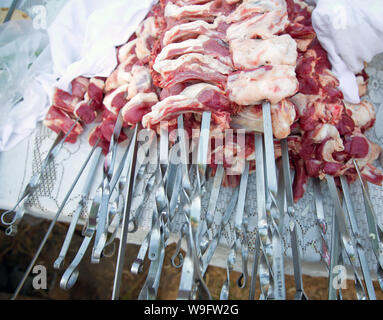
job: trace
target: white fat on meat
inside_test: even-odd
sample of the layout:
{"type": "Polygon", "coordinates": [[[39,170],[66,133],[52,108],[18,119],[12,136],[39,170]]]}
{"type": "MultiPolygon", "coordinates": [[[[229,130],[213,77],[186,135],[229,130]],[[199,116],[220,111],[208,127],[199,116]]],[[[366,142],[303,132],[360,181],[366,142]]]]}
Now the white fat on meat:
{"type": "Polygon", "coordinates": [[[311,138],[314,143],[320,143],[329,138],[332,139],[336,140],[341,143],[343,144],[339,132],[336,127],[330,124],[326,123],[319,126],[309,133],[309,137],[311,138]]]}
{"type": "Polygon", "coordinates": [[[128,98],[130,99],[136,94],[140,92],[146,92],[152,89],[152,79],[151,75],[150,70],[148,67],[139,65],[134,65],[131,72],[132,77],[131,78],[130,89],[128,98]]]}
{"type": "Polygon", "coordinates": [[[276,104],[282,100],[295,94],[298,90],[299,85],[295,73],[295,67],[282,65],[280,66],[270,66],[262,67],[252,70],[236,72],[228,76],[227,88],[229,93],[229,98],[234,102],[240,105],[250,105],[261,104],[263,100],[267,100],[272,104],[276,104]]]}
{"type": "Polygon", "coordinates": [[[113,89],[118,89],[122,86],[129,86],[129,99],[134,96],[138,92],[144,92],[152,88],[152,78],[150,73],[150,69],[144,66],[138,65],[134,65],[130,71],[126,71],[122,68],[117,70],[108,78],[106,82],[106,86],[105,90],[108,92],[113,89]]]}
{"type": "Polygon", "coordinates": [[[263,124],[263,117],[262,108],[259,106],[249,106],[244,108],[241,112],[236,115],[231,117],[232,119],[230,124],[232,128],[237,129],[244,129],[247,131],[254,132],[254,131],[263,133],[264,129],[263,124]]]}
{"type": "Polygon", "coordinates": [[[139,93],[134,96],[129,102],[127,102],[121,110],[121,112],[125,122],[127,122],[130,126],[140,121],[142,116],[145,114],[150,107],[158,102],[158,98],[156,94],[152,92],[148,93],[139,93]],[[132,109],[134,112],[134,114],[131,114],[132,109]],[[139,110],[136,109],[139,108],[139,110]]]}
{"type": "MultiPolygon", "coordinates": [[[[296,112],[293,104],[286,99],[277,104],[271,105],[271,113],[272,121],[273,133],[276,139],[282,139],[287,137],[291,132],[291,126],[294,122],[296,118],[296,112]]],[[[236,129],[244,129],[251,132],[264,132],[263,121],[263,116],[262,107],[258,105],[259,106],[250,106],[245,108],[238,114],[232,117],[231,126],[236,129]]]]}
{"type": "Polygon", "coordinates": [[[129,59],[132,54],[134,54],[135,50],[135,47],[137,43],[137,39],[135,39],[133,40],[128,42],[122,46],[120,48],[118,52],[118,59],[120,64],[122,64],[128,59],[129,59]]]}
{"type": "Polygon", "coordinates": [[[273,11],[265,13],[256,15],[246,20],[231,24],[231,25],[227,30],[227,37],[229,40],[240,39],[259,38],[266,39],[285,30],[289,23],[287,13],[283,13],[278,11],[273,11]]]}
{"type": "Polygon", "coordinates": [[[129,90],[129,84],[126,84],[119,87],[115,90],[112,92],[111,92],[104,97],[103,103],[106,109],[107,109],[112,113],[116,115],[117,115],[119,111],[118,108],[114,107],[112,103],[116,96],[122,93],[124,93],[125,97],[125,99],[128,94],[129,90]]]}
{"type": "Polygon", "coordinates": [[[99,88],[99,89],[103,91],[105,87],[105,81],[101,79],[98,79],[94,77],[92,78],[91,78],[89,83],[94,85],[99,88]]]}
{"type": "Polygon", "coordinates": [[[129,83],[132,79],[132,76],[130,70],[126,70],[129,65],[133,63],[134,63],[135,59],[137,62],[136,55],[137,54],[131,54],[130,56],[125,59],[123,63],[119,64],[118,66],[107,79],[106,82],[105,87],[105,91],[108,92],[111,90],[115,89],[122,85],[129,83]]]}
{"type": "Polygon", "coordinates": [[[193,18],[208,19],[214,15],[212,10],[215,5],[215,1],[212,1],[205,4],[199,5],[184,5],[179,6],[171,2],[168,2],[165,7],[164,14],[165,18],[169,18],[177,20],[185,19],[189,18],[189,19],[193,18]]]}
{"type": "Polygon", "coordinates": [[[201,113],[207,109],[194,98],[190,98],[183,95],[175,95],[166,98],[152,106],[152,111],[143,117],[142,122],[143,127],[148,128],[152,127],[158,124],[163,121],[173,118],[180,114],[194,112],[201,113]]]}
{"type": "Polygon", "coordinates": [[[325,86],[329,85],[332,87],[338,87],[339,85],[339,81],[336,77],[332,72],[332,71],[328,69],[324,69],[318,76],[319,82],[320,83],[322,87],[327,87],[325,86]]]}
{"type": "Polygon", "coordinates": [[[369,145],[369,149],[368,153],[364,158],[360,159],[355,159],[359,166],[359,167],[363,167],[370,163],[371,164],[378,159],[382,151],[382,148],[377,144],[370,141],[366,138],[366,142],[367,141],[369,145]]]}
{"type": "Polygon", "coordinates": [[[344,100],[344,105],[349,115],[351,112],[351,117],[358,128],[361,128],[370,123],[376,118],[374,107],[369,101],[365,100],[364,100],[357,104],[352,104],[345,101],[344,100]]]}
{"type": "Polygon", "coordinates": [[[202,20],[198,20],[190,22],[178,24],[174,26],[170,29],[166,31],[163,37],[162,41],[163,47],[171,43],[179,42],[179,41],[197,37],[201,35],[223,39],[226,36],[216,30],[220,21],[221,21],[219,16],[212,24],[202,20]]]}
{"type": "Polygon", "coordinates": [[[341,140],[340,141],[338,140],[330,139],[325,142],[323,147],[322,150],[322,157],[324,161],[329,162],[338,162],[333,157],[333,153],[335,152],[339,152],[344,150],[344,146],[341,140]]]}
{"type": "Polygon", "coordinates": [[[306,111],[309,104],[316,101],[315,100],[319,97],[316,95],[308,95],[300,93],[298,93],[288,99],[294,104],[298,111],[298,113],[300,116],[304,115],[306,111]]]}
{"type": "Polygon", "coordinates": [[[176,43],[172,43],[164,47],[161,51],[156,58],[155,63],[168,59],[172,59],[188,53],[198,53],[211,56],[218,59],[218,60],[227,65],[232,66],[232,61],[227,46],[228,45],[221,40],[217,39],[213,39],[209,37],[204,35],[200,35],[197,39],[189,39],[182,42],[176,43]]]}
{"type": "Polygon", "coordinates": [[[220,93],[224,94],[224,91],[223,91],[216,86],[206,83],[198,83],[185,88],[180,94],[183,95],[184,95],[190,98],[197,98],[200,94],[202,92],[206,90],[214,90],[220,93]]]}
{"type": "Polygon", "coordinates": [[[294,122],[296,118],[296,112],[293,103],[286,99],[283,99],[280,103],[271,105],[271,114],[273,131],[275,138],[279,139],[283,139],[289,136],[291,132],[291,126],[294,122]]]}
{"type": "Polygon", "coordinates": [[[156,24],[155,17],[151,16],[144,20],[138,28],[136,32],[137,38],[136,49],[136,53],[139,60],[143,60],[148,58],[151,53],[151,49],[148,45],[148,41],[152,38],[152,39],[156,39],[159,34],[159,29],[156,24]]]}
{"type": "Polygon", "coordinates": [[[361,97],[367,94],[368,86],[368,81],[367,81],[363,78],[364,77],[359,75],[355,77],[357,78],[356,79],[358,87],[358,93],[360,97],[361,97]]]}
{"type": "Polygon", "coordinates": [[[295,40],[288,34],[280,36],[273,36],[270,38],[265,40],[255,39],[236,39],[230,42],[230,49],[232,54],[234,65],[237,69],[249,69],[258,67],[264,65],[290,65],[295,66],[297,59],[297,46],[295,40]]]}
{"type": "Polygon", "coordinates": [[[287,13],[287,8],[285,0],[251,0],[249,1],[245,1],[234,10],[227,18],[227,22],[231,24],[232,23],[241,22],[255,14],[265,13],[267,12],[278,11],[282,13],[287,13]]]}
{"type": "Polygon", "coordinates": [[[215,72],[220,73],[226,75],[230,74],[233,70],[231,67],[224,64],[218,60],[210,56],[203,55],[203,54],[192,53],[190,54],[186,54],[174,60],[163,60],[158,62],[153,65],[153,69],[164,77],[169,74],[175,71],[184,65],[188,65],[188,68],[191,69],[193,64],[197,64],[200,66],[204,66],[211,71],[213,68],[215,72]]]}

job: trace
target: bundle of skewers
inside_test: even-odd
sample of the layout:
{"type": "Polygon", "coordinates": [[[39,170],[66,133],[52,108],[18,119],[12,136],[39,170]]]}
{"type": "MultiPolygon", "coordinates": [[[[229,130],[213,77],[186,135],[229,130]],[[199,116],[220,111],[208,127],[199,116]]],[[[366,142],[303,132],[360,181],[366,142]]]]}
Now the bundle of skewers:
{"type": "MultiPolygon", "coordinates": [[[[142,242],[137,258],[131,267],[131,273],[140,274],[144,259],[150,259],[149,272],[138,299],[156,299],[165,255],[171,232],[179,232],[179,240],[171,263],[181,271],[178,299],[212,299],[204,276],[228,224],[232,223],[234,231],[227,260],[227,279],[222,285],[220,299],[230,299],[230,277],[240,251],[242,260],[242,273],[237,282],[241,288],[249,287],[249,298],[254,300],[256,283],[259,278],[262,299],[286,299],[284,258],[283,225],[288,220],[296,289],[296,299],[308,299],[303,289],[301,259],[294,204],[303,197],[309,178],[313,179],[317,222],[322,241],[322,259],[329,271],[330,280],[334,277],[333,268],[338,265],[344,251],[353,272],[358,299],[376,299],[371,274],[356,222],[353,206],[348,185],[356,180],[361,182],[372,245],[377,260],[376,269],[378,279],[383,288],[382,232],[369,197],[367,182],[381,185],[383,174],[372,164],[381,154],[381,148],[369,140],[363,133],[374,125],[375,117],[373,105],[366,100],[356,105],[345,102],[325,51],[320,44],[311,23],[311,7],[301,0],[260,0],[256,1],[224,0],[161,0],[153,8],[126,44],[116,48],[118,66],[108,78],[93,78],[79,77],[73,80],[71,93],[55,89],[53,102],[43,123],[58,134],[40,173],[32,178],[23,195],[13,209],[3,214],[2,222],[8,225],[7,234],[14,236],[26,210],[25,203],[41,182],[41,175],[65,143],[75,143],[85,126],[92,126],[88,143],[93,147],[63,202],[14,296],[16,298],[47,240],[79,178],[90,161],[91,166],[77,210],[73,216],[59,256],[53,266],[58,269],[64,268],[66,255],[92,185],[98,183],[83,231],[83,241],[76,255],[64,272],[60,284],[62,288],[69,289],[77,282],[79,265],[94,238],[91,263],[99,263],[121,230],[112,298],[118,300],[125,257],[125,248],[129,234],[140,228],[140,218],[150,195],[155,194],[151,228],[142,242]],[[256,240],[254,250],[249,250],[248,233],[249,218],[245,206],[249,176],[254,173],[256,178],[256,240]],[[326,241],[326,227],[321,184],[327,184],[335,209],[330,245],[326,241]],[[223,215],[217,214],[216,208],[219,195],[223,188],[232,188],[232,196],[223,215]],[[138,184],[144,192],[142,204],[132,213],[133,194],[138,184]],[[141,153],[146,160],[150,151],[158,150],[155,156],[155,170],[151,170],[148,161],[140,161],[138,155],[145,144],[147,148],[141,153]],[[101,160],[103,173],[101,181],[92,181],[101,160]],[[203,208],[201,198],[209,194],[208,208],[203,208]],[[180,252],[182,240],[186,240],[186,256],[180,252]],[[173,228],[175,220],[182,221],[179,231],[173,228]],[[254,262],[248,275],[248,264],[251,254],[254,262]],[[145,143],[138,138],[143,131],[148,139],[145,143]],[[123,152],[122,160],[117,164],[117,152],[123,152]],[[209,179],[213,179],[212,188],[207,188],[209,179]]],[[[368,78],[365,72],[358,75],[361,96],[366,95],[368,78]]],[[[329,285],[329,299],[341,296],[339,290],[329,285]]]]}

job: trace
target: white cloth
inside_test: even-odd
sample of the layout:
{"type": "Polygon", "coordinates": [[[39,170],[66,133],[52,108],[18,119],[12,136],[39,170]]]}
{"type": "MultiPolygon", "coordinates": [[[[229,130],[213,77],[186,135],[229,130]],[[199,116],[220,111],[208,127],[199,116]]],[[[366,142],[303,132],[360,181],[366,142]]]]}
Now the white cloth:
{"type": "MultiPolygon", "coordinates": [[[[117,62],[116,58],[115,47],[126,42],[136,29],[153,4],[153,0],[69,0],[47,30],[49,37],[49,44],[44,51],[28,71],[28,63],[25,67],[25,76],[22,80],[29,79],[26,86],[21,85],[21,79],[12,85],[21,87],[23,101],[11,107],[10,105],[6,109],[0,106],[3,115],[0,125],[0,152],[12,149],[35,129],[37,122],[43,119],[50,105],[53,87],[57,86],[69,92],[71,80],[80,75],[91,76],[108,76],[116,66],[117,62]],[[59,77],[60,81],[56,82],[59,77]]],[[[33,29],[33,21],[24,22],[8,22],[2,30],[9,25],[29,24],[29,32],[34,35],[41,34],[48,38],[46,31],[33,29]]],[[[14,53],[18,52],[20,44],[13,46],[14,53]]],[[[31,44],[28,48],[33,53],[34,48],[31,44]]],[[[3,94],[4,86],[0,91],[0,98],[3,94]]],[[[21,42],[22,47],[27,46],[26,42],[21,42]]],[[[19,70],[13,71],[18,76],[19,70]]],[[[9,99],[9,105],[13,103],[9,99]]]]}
{"type": "Polygon", "coordinates": [[[61,89],[70,91],[70,81],[80,75],[89,76],[109,76],[114,69],[117,63],[115,47],[126,42],[147,14],[154,1],[150,0],[81,0],[71,0],[63,9],[48,30],[55,74],[62,76],[58,84],[61,89]]]}
{"type": "Polygon", "coordinates": [[[368,63],[372,60],[372,58],[383,51],[383,0],[366,0],[362,1],[358,0],[317,0],[316,8],[313,10],[312,17],[313,26],[322,45],[327,52],[333,68],[332,70],[340,82],[340,89],[343,93],[346,101],[353,103],[360,102],[355,74],[361,71],[364,67],[364,61],[368,63]]]}

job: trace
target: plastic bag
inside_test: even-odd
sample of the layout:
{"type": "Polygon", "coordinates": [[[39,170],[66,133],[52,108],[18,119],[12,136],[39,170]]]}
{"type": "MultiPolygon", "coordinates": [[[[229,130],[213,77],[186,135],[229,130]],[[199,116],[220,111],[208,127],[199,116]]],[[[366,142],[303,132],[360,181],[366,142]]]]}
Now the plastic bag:
{"type": "Polygon", "coordinates": [[[48,44],[48,34],[44,31],[34,29],[30,20],[21,20],[19,21],[12,21],[0,26],[0,111],[2,122],[12,109],[13,106],[22,99],[25,89],[33,78],[34,74],[30,72],[30,68],[42,51],[48,44]]]}
{"type": "Polygon", "coordinates": [[[32,21],[28,20],[21,20],[19,21],[12,21],[0,26],[0,151],[4,151],[9,150],[27,136],[26,131],[34,129],[37,121],[42,120],[49,104],[48,98],[44,86],[44,82],[49,85],[53,82],[52,79],[45,79],[41,77],[45,73],[51,73],[52,65],[48,44],[49,42],[47,32],[41,29],[37,30],[33,28],[32,21]]]}

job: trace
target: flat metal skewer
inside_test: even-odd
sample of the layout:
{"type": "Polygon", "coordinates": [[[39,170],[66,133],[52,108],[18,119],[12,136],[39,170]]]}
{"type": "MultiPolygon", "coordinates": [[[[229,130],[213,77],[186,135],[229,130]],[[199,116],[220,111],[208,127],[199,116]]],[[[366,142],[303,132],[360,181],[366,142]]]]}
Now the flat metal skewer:
{"type": "Polygon", "coordinates": [[[358,165],[354,158],[353,163],[358,175],[359,181],[360,181],[363,194],[366,215],[369,232],[369,237],[372,245],[372,249],[374,253],[377,260],[377,274],[378,282],[382,291],[383,291],[383,232],[381,227],[378,222],[376,214],[373,206],[371,200],[368,190],[367,185],[363,179],[358,165]]]}
{"type": "Polygon", "coordinates": [[[102,148],[98,148],[95,153],[95,155],[85,182],[81,195],[81,199],[77,208],[73,216],[69,227],[64,241],[58,257],[54,263],[54,269],[61,269],[63,266],[65,258],[67,253],[79,219],[82,212],[86,204],[86,198],[88,197],[93,181],[95,174],[102,152],[102,148]]]}
{"type": "Polygon", "coordinates": [[[296,287],[296,291],[295,300],[308,300],[303,288],[302,273],[298,240],[297,229],[294,214],[295,213],[293,195],[292,186],[292,182],[290,168],[290,164],[288,152],[288,146],[287,139],[282,139],[281,142],[282,151],[283,171],[285,183],[286,196],[287,204],[287,211],[290,218],[290,225],[289,227],[290,231],[292,254],[293,258],[294,272],[295,283],[296,287]]]}
{"type": "Polygon", "coordinates": [[[334,281],[335,273],[333,272],[336,266],[340,265],[341,251],[340,243],[339,234],[338,222],[334,210],[332,220],[332,229],[330,254],[331,254],[330,260],[328,289],[328,300],[337,300],[337,290],[335,285],[334,287],[334,281]]]}
{"type": "Polygon", "coordinates": [[[204,276],[213,256],[218,245],[224,229],[227,225],[233,213],[238,200],[239,191],[239,187],[237,187],[234,192],[223,216],[220,216],[219,227],[216,235],[215,235],[202,259],[202,268],[201,275],[204,276]]]}
{"type": "Polygon", "coordinates": [[[366,298],[365,290],[362,282],[356,267],[355,263],[357,256],[352,242],[351,237],[347,228],[347,221],[338,195],[338,191],[335,184],[334,177],[326,174],[326,178],[331,197],[333,201],[335,208],[335,212],[338,223],[340,235],[341,243],[343,246],[353,269],[355,280],[355,286],[357,294],[358,299],[365,300],[366,298]]]}
{"type": "Polygon", "coordinates": [[[103,176],[102,199],[100,209],[99,208],[98,221],[95,239],[95,244],[93,249],[91,263],[99,263],[104,248],[107,240],[107,230],[109,223],[108,209],[110,197],[113,192],[110,185],[113,175],[116,158],[118,144],[118,140],[122,129],[123,121],[122,113],[120,110],[115,124],[114,129],[109,146],[109,151],[105,158],[105,162],[103,168],[103,176]]]}
{"type": "MultiPolygon", "coordinates": [[[[190,182],[189,174],[187,169],[188,157],[188,151],[186,148],[186,138],[184,132],[183,117],[181,114],[178,118],[178,126],[182,160],[181,164],[183,172],[183,177],[182,192],[187,201],[187,208],[184,209],[184,215],[188,225],[188,232],[186,233],[187,241],[187,254],[184,260],[182,270],[178,295],[178,299],[188,299],[197,297],[211,300],[211,295],[203,279],[200,271],[199,252],[199,246],[197,245],[198,233],[198,229],[200,221],[201,209],[201,188],[200,171],[206,169],[206,160],[202,159],[202,154],[206,154],[203,149],[199,149],[198,156],[196,188],[194,192],[190,182]]],[[[205,117],[203,116],[200,139],[205,140],[204,147],[208,148],[207,138],[203,136],[204,132],[210,132],[206,126],[211,124],[205,118],[210,116],[204,113],[205,117]]]]}
{"type": "Polygon", "coordinates": [[[265,179],[266,189],[265,200],[266,198],[267,226],[268,230],[270,230],[270,245],[269,247],[271,256],[269,258],[272,266],[272,270],[270,270],[271,280],[271,287],[274,291],[272,298],[280,300],[285,300],[286,296],[284,273],[284,260],[282,247],[283,247],[282,239],[279,228],[281,218],[283,215],[282,211],[279,207],[276,199],[278,194],[278,189],[276,169],[274,147],[274,139],[271,115],[271,107],[269,102],[264,102],[262,105],[263,114],[264,138],[264,146],[265,150],[264,157],[264,167],[266,170],[266,175],[265,179]]]}
{"type": "MultiPolygon", "coordinates": [[[[261,298],[266,299],[273,295],[274,292],[273,273],[271,265],[271,242],[269,238],[266,205],[266,194],[265,171],[263,138],[261,134],[255,132],[256,169],[256,182],[257,204],[257,236],[260,240],[259,273],[260,286],[261,290],[261,298]]],[[[255,279],[251,280],[255,282],[255,279]]]]}
{"type": "Polygon", "coordinates": [[[129,226],[129,220],[130,214],[133,195],[135,167],[136,167],[137,149],[137,136],[140,125],[141,124],[137,124],[135,128],[134,133],[132,140],[132,154],[129,160],[130,164],[128,172],[128,182],[126,194],[126,198],[125,205],[123,213],[123,218],[122,223],[121,236],[118,253],[116,270],[114,280],[112,296],[112,300],[117,300],[119,299],[123,268],[124,268],[125,252],[126,245],[129,226]]]}
{"type": "Polygon", "coordinates": [[[323,196],[321,190],[320,184],[320,180],[316,178],[313,179],[314,198],[315,204],[316,221],[321,239],[322,243],[322,250],[321,257],[325,264],[328,270],[330,271],[330,259],[328,246],[326,242],[325,235],[327,231],[327,226],[324,215],[323,200],[323,196]]]}
{"type": "Polygon", "coordinates": [[[360,239],[361,237],[359,232],[359,228],[357,224],[355,215],[351,200],[348,183],[345,177],[341,175],[340,179],[342,187],[344,199],[343,206],[348,215],[349,220],[353,236],[356,242],[356,246],[358,257],[362,272],[368,295],[370,300],[376,300],[376,296],[368,264],[360,239]]]}

